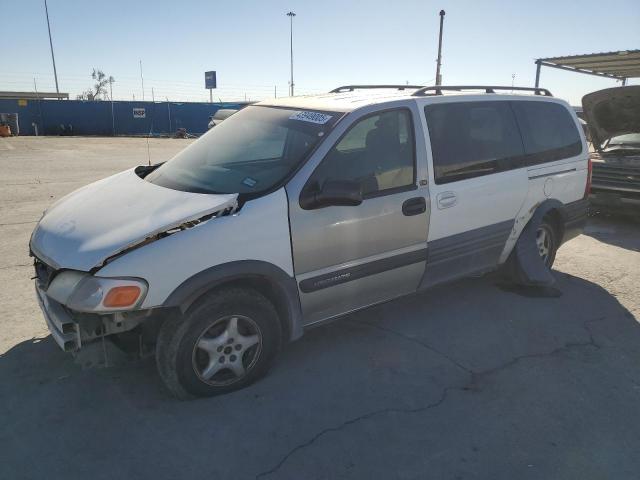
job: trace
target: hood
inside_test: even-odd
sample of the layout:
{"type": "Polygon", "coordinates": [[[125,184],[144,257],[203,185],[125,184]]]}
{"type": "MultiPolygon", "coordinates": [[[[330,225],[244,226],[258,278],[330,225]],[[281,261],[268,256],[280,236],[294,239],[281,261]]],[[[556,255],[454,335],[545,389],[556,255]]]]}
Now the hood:
{"type": "Polygon", "coordinates": [[[202,194],[178,191],[156,185],[142,179],[131,169],[86,186],[59,200],[45,213],[32,234],[30,247],[34,255],[53,267],[88,271],[100,265],[108,258],[143,241],[147,238],[222,210],[235,207],[237,195],[202,194]]]}
{"type": "Polygon", "coordinates": [[[632,133],[640,133],[640,85],[618,87],[601,90],[585,95],[582,100],[583,109],[592,135],[594,146],[599,149],[607,140],[620,135],[632,133]]]}

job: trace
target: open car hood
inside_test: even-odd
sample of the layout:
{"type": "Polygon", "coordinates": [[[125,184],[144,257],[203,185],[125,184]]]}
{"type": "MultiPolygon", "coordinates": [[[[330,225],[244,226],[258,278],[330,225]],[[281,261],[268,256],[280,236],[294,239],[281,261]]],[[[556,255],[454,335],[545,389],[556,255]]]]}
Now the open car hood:
{"type": "Polygon", "coordinates": [[[109,258],[133,247],[160,238],[166,232],[191,227],[216,213],[236,208],[237,194],[224,195],[191,193],[170,189],[147,182],[131,169],[83,187],[58,201],[45,213],[32,234],[30,247],[35,256],[52,267],[88,271],[100,266],[109,258]]]}
{"type": "Polygon", "coordinates": [[[640,133],[640,85],[617,87],[596,91],[585,95],[582,99],[583,110],[592,136],[594,146],[598,149],[602,148],[603,143],[612,138],[620,135],[632,133],[640,133]]]}

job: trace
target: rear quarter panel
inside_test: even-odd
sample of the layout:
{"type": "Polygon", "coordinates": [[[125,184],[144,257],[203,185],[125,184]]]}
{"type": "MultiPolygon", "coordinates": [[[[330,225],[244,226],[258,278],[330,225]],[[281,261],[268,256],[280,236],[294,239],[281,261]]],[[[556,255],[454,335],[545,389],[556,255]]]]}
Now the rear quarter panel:
{"type": "Polygon", "coordinates": [[[566,102],[559,100],[542,99],[538,101],[553,101],[564,106],[572,117],[579,134],[582,144],[582,152],[576,156],[551,162],[533,166],[527,168],[528,182],[528,188],[526,197],[516,217],[513,229],[499,260],[500,264],[506,261],[522,231],[533,215],[538,205],[548,199],[556,199],[564,205],[583,199],[587,180],[589,152],[584,132],[574,111],[566,102]]]}

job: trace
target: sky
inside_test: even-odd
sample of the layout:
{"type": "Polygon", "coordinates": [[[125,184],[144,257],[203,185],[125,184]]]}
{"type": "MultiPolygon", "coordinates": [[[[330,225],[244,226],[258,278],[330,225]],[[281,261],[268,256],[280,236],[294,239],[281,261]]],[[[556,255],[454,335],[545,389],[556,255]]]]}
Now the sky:
{"type": "MultiPolygon", "coordinates": [[[[91,72],[95,67],[114,77],[113,94],[115,99],[141,99],[140,60],[143,68],[145,100],[159,100],[184,101],[208,101],[209,95],[204,86],[204,71],[216,69],[219,88],[213,91],[214,98],[226,101],[246,98],[253,100],[287,95],[289,72],[289,19],[285,13],[295,11],[293,30],[295,94],[320,93],[345,84],[399,83],[434,84],[440,9],[446,10],[443,46],[443,84],[490,84],[532,86],[535,80],[535,58],[635,49],[640,49],[640,0],[524,1],[407,0],[341,1],[334,0],[310,1],[249,0],[221,1],[112,0],[100,2],[81,0],[47,0],[60,89],[73,97],[92,85],[91,72]]],[[[34,90],[34,80],[39,91],[55,91],[43,0],[0,0],[0,31],[4,32],[0,55],[0,90],[34,90]]],[[[617,85],[613,80],[542,68],[541,85],[576,106],[587,92],[617,85]]]]}

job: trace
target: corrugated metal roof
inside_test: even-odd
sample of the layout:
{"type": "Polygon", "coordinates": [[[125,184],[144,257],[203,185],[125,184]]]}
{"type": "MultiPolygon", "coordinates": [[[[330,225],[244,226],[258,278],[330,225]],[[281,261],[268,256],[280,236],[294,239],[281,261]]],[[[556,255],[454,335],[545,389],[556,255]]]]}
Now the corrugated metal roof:
{"type": "Polygon", "coordinates": [[[635,78],[640,77],[640,50],[622,50],[624,51],[598,53],[590,54],[548,58],[542,58],[538,60],[551,66],[572,69],[580,72],[610,75],[620,78],[635,78]]]}

